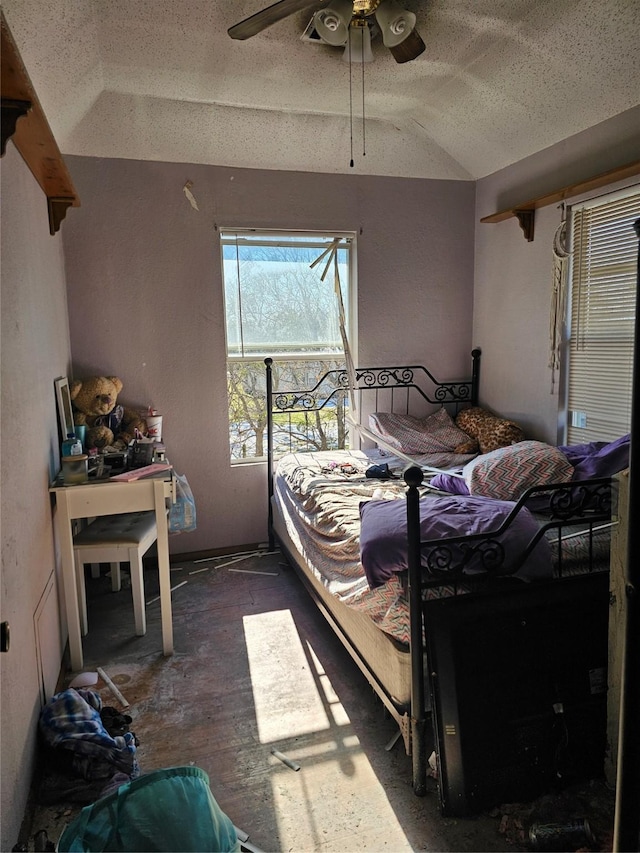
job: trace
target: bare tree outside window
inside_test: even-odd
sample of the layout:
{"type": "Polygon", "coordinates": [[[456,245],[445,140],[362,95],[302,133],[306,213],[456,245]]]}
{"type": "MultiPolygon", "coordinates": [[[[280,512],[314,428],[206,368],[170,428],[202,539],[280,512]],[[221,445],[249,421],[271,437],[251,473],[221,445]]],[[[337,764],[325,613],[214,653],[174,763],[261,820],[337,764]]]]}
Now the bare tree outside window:
{"type": "MultiPolygon", "coordinates": [[[[221,235],[225,297],[230,448],[232,461],[263,458],[265,454],[265,435],[267,419],[264,357],[273,358],[274,392],[282,392],[312,388],[327,372],[345,370],[345,364],[333,268],[321,279],[323,267],[312,269],[310,264],[340,235],[276,235],[224,231],[221,235]]],[[[318,411],[310,411],[303,414],[275,416],[276,451],[286,452],[302,447],[321,450],[345,447],[348,437],[345,422],[347,402],[343,386],[336,384],[336,374],[330,373],[319,392],[327,397],[326,405],[318,411]]],[[[340,283],[343,303],[348,307],[350,286],[351,240],[343,236],[338,251],[340,283]]]]}

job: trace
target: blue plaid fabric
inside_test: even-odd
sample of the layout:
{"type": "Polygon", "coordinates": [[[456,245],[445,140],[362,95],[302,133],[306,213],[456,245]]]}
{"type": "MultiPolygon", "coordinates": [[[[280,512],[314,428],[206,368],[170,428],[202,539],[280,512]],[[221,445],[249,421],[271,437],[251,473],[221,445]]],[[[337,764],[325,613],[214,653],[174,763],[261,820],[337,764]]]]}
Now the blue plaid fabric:
{"type": "Polygon", "coordinates": [[[39,729],[46,743],[55,749],[71,750],[73,758],[72,764],[73,770],[87,780],[109,778],[117,771],[133,778],[139,775],[134,734],[129,732],[122,736],[112,737],[105,729],[100,714],[102,703],[99,694],[92,690],[70,688],[55,695],[47,702],[40,715],[39,729]]]}

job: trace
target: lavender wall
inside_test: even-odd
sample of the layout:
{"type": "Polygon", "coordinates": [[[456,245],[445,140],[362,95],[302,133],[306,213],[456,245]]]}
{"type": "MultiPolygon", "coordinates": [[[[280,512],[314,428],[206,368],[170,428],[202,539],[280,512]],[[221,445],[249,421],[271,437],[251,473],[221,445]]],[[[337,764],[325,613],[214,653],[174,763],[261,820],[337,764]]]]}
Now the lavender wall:
{"type": "Polygon", "coordinates": [[[221,274],[216,226],[358,231],[358,356],[360,363],[428,363],[440,377],[459,377],[468,374],[471,343],[474,185],[466,182],[431,181],[243,170],[203,166],[68,157],[67,162],[83,205],[67,217],[64,231],[73,368],[74,377],[113,372],[125,382],[120,399],[136,407],[152,403],[164,417],[163,431],[172,463],[188,478],[197,502],[198,530],[171,539],[171,551],[182,553],[262,542],[266,539],[266,471],[263,463],[230,468],[227,429],[225,349],[221,274]],[[188,179],[200,210],[193,210],[182,191],[188,179]]]}
{"type": "MultiPolygon", "coordinates": [[[[536,211],[534,242],[527,242],[515,217],[498,224],[482,224],[478,221],[483,217],[637,160],[640,149],[640,106],[479,181],[477,186],[475,250],[473,338],[483,349],[481,389],[482,402],[491,408],[520,422],[529,437],[553,443],[563,440],[562,425],[563,396],[561,383],[557,382],[551,394],[551,373],[548,367],[549,351],[549,322],[552,288],[552,243],[554,234],[561,221],[561,210],[554,204],[536,211]]],[[[616,184],[596,191],[602,193],[620,186],[616,184]]],[[[639,183],[638,176],[624,183],[639,183]]]]}
{"type": "Polygon", "coordinates": [[[17,841],[34,765],[37,723],[42,688],[52,695],[60,669],[64,641],[59,617],[56,590],[59,573],[56,564],[48,483],[59,466],[59,441],[53,380],[69,371],[70,351],[61,235],[50,237],[45,196],[11,142],[2,161],[2,262],[1,411],[2,619],[10,622],[11,647],[1,660],[2,717],[1,738],[1,850],[11,850],[17,841]]]}
{"type": "Polygon", "coordinates": [[[359,362],[429,362],[440,377],[466,375],[471,344],[483,346],[482,393],[485,404],[519,418],[535,436],[554,441],[559,398],[548,393],[547,345],[551,274],[550,241],[560,218],[554,205],[537,213],[535,242],[526,243],[515,219],[494,226],[476,223],[481,216],[634,159],[640,149],[640,107],[479,182],[474,215],[474,185],[463,183],[258,172],[205,167],[67,158],[83,207],[70,210],[62,226],[68,275],[68,317],[61,235],[49,236],[44,196],[10,142],[2,164],[2,505],[2,618],[11,621],[12,650],[2,657],[2,820],[0,849],[10,849],[16,841],[32,771],[41,683],[49,694],[58,672],[66,635],[52,594],[43,606],[46,588],[60,589],[47,481],[58,466],[58,435],[52,383],[58,375],[76,375],[114,371],[126,381],[122,399],[133,404],[155,403],[165,416],[165,433],[175,466],[188,475],[198,500],[199,530],[172,540],[173,552],[228,547],[265,539],[265,467],[260,463],[230,470],[227,445],[223,321],[216,225],[363,231],[358,238],[359,362]],[[181,189],[190,179],[201,211],[192,210],[181,189]],[[34,614],[40,614],[46,630],[38,650],[35,642],[34,614]],[[475,234],[475,310],[473,306],[474,230],[475,234]]]}

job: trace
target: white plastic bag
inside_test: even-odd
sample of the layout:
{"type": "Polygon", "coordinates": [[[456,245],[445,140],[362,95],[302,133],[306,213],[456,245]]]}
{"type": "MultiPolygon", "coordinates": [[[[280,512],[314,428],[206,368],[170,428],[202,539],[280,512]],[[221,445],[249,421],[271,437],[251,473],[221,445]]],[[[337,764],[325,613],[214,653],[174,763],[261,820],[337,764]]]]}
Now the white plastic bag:
{"type": "Polygon", "coordinates": [[[190,532],[196,529],[196,510],[195,501],[191,489],[185,476],[176,473],[176,500],[171,506],[169,516],[168,527],[169,533],[175,533],[190,532]]]}

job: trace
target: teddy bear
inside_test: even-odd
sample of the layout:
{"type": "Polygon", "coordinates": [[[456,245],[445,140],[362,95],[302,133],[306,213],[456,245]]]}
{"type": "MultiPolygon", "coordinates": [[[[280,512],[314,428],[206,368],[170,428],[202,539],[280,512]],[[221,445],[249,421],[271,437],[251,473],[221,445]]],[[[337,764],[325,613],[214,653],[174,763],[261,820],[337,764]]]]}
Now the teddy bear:
{"type": "Polygon", "coordinates": [[[136,429],[140,435],[146,433],[147,428],[146,421],[135,411],[116,403],[123,386],[122,380],[114,376],[94,376],[79,380],[74,380],[70,386],[70,395],[74,411],[74,422],[79,425],[85,424],[87,428],[85,445],[87,449],[111,447],[117,450],[125,450],[133,439],[137,437],[136,429]]]}

